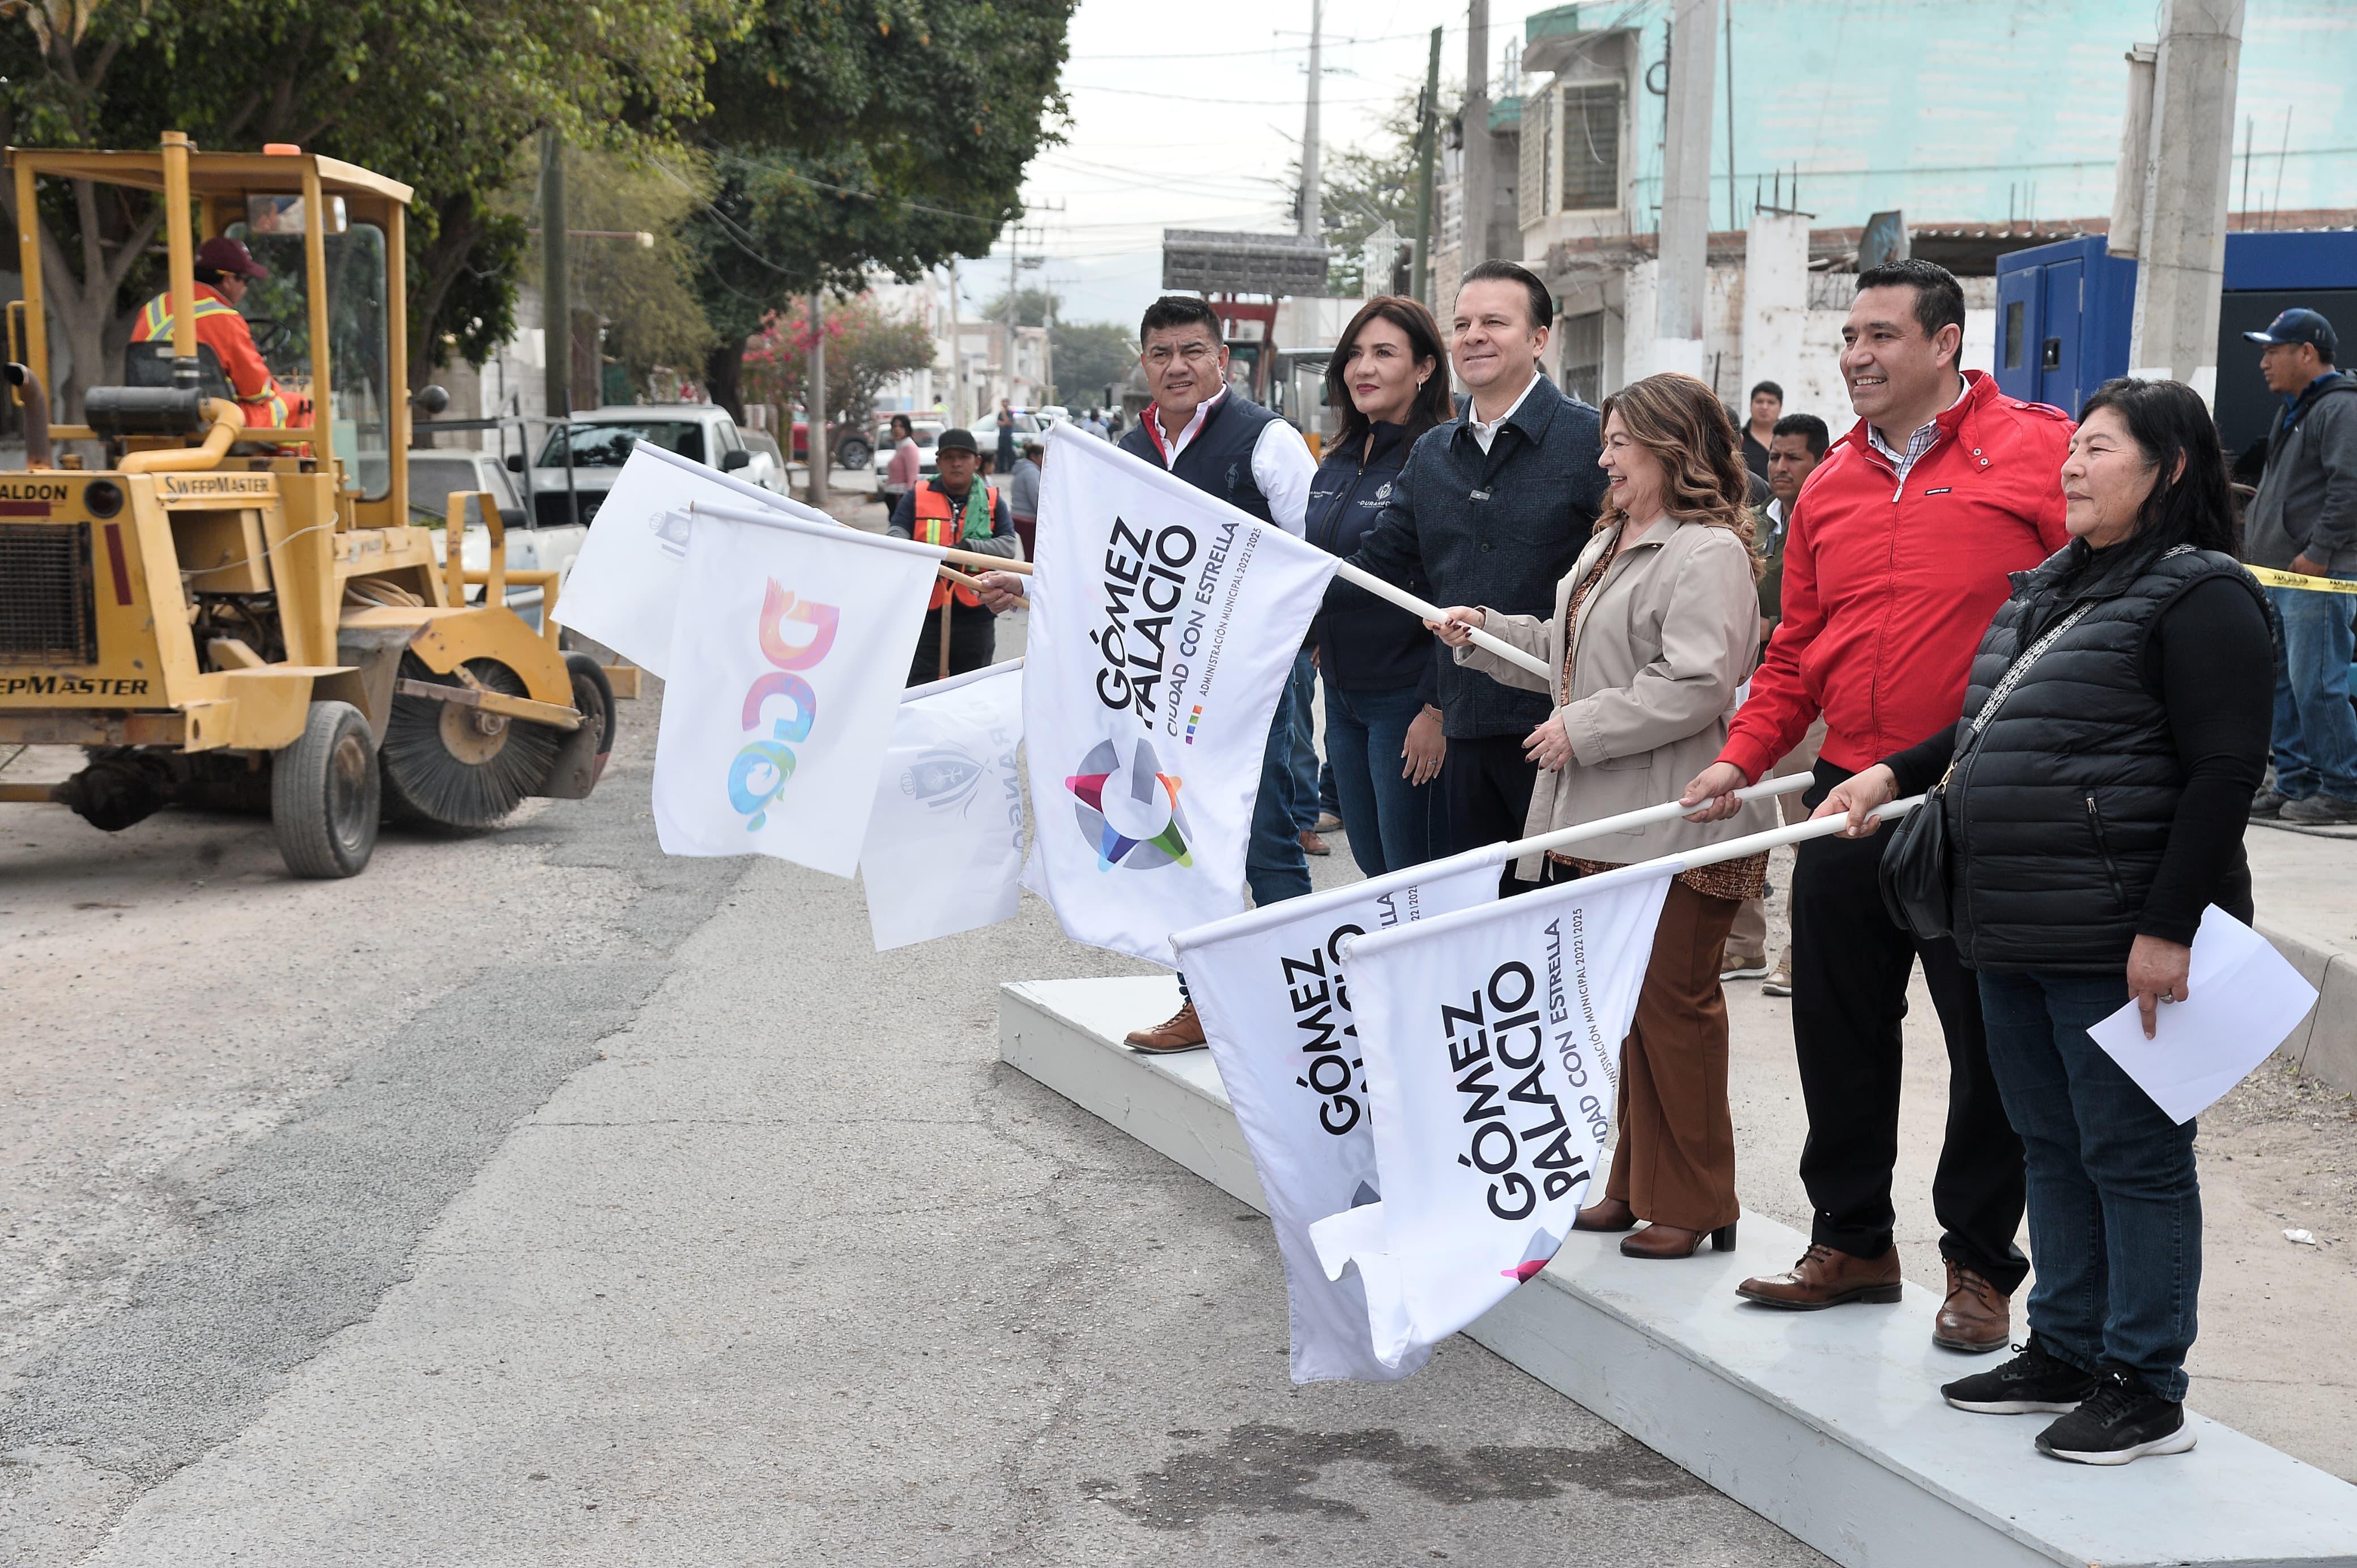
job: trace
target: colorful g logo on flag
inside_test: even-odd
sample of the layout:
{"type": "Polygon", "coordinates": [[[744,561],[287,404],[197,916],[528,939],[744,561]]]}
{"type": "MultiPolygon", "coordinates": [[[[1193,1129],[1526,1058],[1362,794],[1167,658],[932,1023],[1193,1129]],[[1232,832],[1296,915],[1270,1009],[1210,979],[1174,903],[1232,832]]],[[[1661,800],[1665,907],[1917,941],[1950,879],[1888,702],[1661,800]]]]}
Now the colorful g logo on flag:
{"type": "Polygon", "coordinates": [[[786,743],[801,743],[810,736],[817,715],[817,700],[812,686],[796,672],[818,665],[832,650],[839,626],[837,607],[802,600],[772,580],[768,583],[755,636],[764,657],[775,668],[759,676],[748,687],[742,706],[742,728],[756,731],[767,713],[771,718],[771,737],[747,744],[731,762],[726,785],[732,807],[747,818],[747,832],[758,832],[767,823],[766,811],[793,777],[796,757],[786,743]]]}
{"type": "Polygon", "coordinates": [[[1112,741],[1100,741],[1089,751],[1078,772],[1064,780],[1076,800],[1076,816],[1082,833],[1097,847],[1099,871],[1107,872],[1118,865],[1144,871],[1168,865],[1192,865],[1186,822],[1178,800],[1180,778],[1161,772],[1151,740],[1141,736],[1134,742],[1126,766],[1112,741]]]}

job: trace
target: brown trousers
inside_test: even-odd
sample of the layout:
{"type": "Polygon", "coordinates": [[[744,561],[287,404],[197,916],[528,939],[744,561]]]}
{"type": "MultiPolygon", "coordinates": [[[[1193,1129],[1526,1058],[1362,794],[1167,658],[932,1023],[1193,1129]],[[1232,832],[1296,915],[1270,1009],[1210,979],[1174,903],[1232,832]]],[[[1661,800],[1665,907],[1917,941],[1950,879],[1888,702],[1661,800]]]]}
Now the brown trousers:
{"type": "Polygon", "coordinates": [[[1740,901],[1706,896],[1675,880],[1668,890],[1630,1035],[1624,1044],[1618,1104],[1619,1137],[1605,1195],[1629,1203],[1639,1219],[1709,1231],[1738,1219],[1728,1080],[1728,1025],[1719,977],[1722,953],[1740,901]]]}

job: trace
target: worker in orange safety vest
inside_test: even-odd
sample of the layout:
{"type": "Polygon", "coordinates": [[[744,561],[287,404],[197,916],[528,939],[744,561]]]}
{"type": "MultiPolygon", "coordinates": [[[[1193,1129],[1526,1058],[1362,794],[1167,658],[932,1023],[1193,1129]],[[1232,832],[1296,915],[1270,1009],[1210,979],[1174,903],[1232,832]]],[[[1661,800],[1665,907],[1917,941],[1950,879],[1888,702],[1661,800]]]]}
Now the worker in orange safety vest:
{"type": "MultiPolygon", "coordinates": [[[[1019,561],[1023,552],[1004,499],[996,489],[977,481],[978,446],[971,431],[952,428],[942,433],[935,445],[937,477],[924,479],[897,500],[887,530],[892,536],[1019,561]]],[[[970,589],[937,579],[907,684],[914,686],[990,665],[995,657],[996,617],[970,589]]]]}
{"type": "MultiPolygon", "coordinates": [[[[224,236],[206,241],[195,257],[196,333],[200,343],[212,348],[250,428],[307,427],[312,421],[309,400],[289,397],[283,392],[255,345],[249,326],[237,308],[253,281],[270,276],[240,241],[224,236]]],[[[168,339],[174,327],[169,290],[146,303],[135,325],[132,342],[168,339]]]]}

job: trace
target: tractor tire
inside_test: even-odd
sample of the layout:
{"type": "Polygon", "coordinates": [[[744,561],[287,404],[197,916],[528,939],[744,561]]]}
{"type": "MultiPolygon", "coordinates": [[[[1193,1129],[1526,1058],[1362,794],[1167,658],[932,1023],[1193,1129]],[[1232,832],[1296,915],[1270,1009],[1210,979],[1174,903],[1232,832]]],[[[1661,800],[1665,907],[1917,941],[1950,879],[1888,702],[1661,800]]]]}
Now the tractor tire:
{"type": "Polygon", "coordinates": [[[601,757],[611,752],[618,725],[618,710],[608,677],[597,660],[586,652],[568,652],[565,658],[571,682],[574,706],[584,715],[585,725],[595,727],[599,737],[595,751],[601,757]]]}
{"type": "Polygon", "coordinates": [[[271,811],[276,841],[289,872],[300,878],[337,878],[355,875],[367,866],[378,836],[381,805],[379,765],[368,722],[356,707],[342,702],[313,702],[301,737],[273,755],[270,783],[271,811]]]}

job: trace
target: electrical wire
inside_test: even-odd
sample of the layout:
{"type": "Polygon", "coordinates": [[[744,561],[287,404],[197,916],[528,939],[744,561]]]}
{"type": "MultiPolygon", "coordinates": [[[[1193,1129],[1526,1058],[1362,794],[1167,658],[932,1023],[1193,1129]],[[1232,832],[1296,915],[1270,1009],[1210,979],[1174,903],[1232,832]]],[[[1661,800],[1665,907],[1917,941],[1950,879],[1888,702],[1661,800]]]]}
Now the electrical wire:
{"type": "Polygon", "coordinates": [[[333,521],[300,529],[287,535],[274,546],[266,546],[263,553],[231,562],[182,569],[180,574],[186,581],[199,575],[231,570],[264,558],[274,549],[279,548],[307,534],[336,527],[337,523],[333,521]]]}

